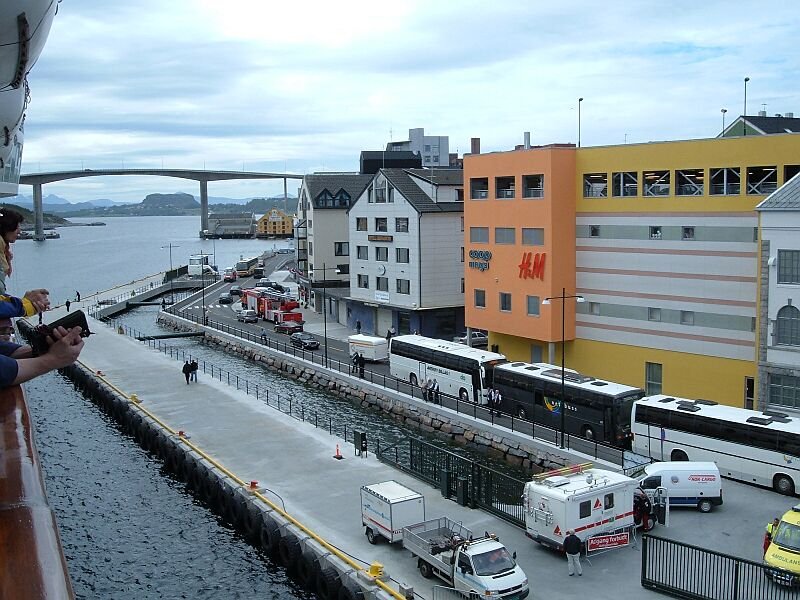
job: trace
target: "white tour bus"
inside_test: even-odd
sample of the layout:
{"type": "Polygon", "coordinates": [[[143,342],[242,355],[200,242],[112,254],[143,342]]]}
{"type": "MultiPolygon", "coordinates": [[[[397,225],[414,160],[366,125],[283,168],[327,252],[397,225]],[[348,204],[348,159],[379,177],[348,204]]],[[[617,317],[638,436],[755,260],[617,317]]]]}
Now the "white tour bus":
{"type": "Polygon", "coordinates": [[[389,353],[390,375],[416,386],[428,378],[436,379],[441,393],[459,397],[462,400],[482,403],[486,391],[491,384],[491,372],[495,365],[507,362],[504,355],[466,346],[458,343],[416,335],[404,335],[391,338],[389,353]]]}
{"type": "Polygon", "coordinates": [[[800,489],[800,420],[779,412],[771,411],[761,412],[730,407],[706,400],[690,400],[662,395],[653,395],[634,402],[631,420],[633,438],[632,451],[659,461],[712,461],[716,463],[722,476],[770,487],[781,493],[789,495],[800,489]]]}
{"type": "Polygon", "coordinates": [[[215,273],[209,261],[211,255],[203,254],[198,254],[196,255],[190,255],[187,274],[191,277],[201,277],[204,273],[207,275],[215,273]]]}

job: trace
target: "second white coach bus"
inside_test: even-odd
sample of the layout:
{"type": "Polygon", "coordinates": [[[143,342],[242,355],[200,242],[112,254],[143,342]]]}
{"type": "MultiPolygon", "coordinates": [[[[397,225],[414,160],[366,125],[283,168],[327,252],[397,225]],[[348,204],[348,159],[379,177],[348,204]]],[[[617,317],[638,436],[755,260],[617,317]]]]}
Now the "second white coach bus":
{"type": "Polygon", "coordinates": [[[634,402],[631,419],[633,438],[632,451],[659,461],[712,461],[716,463],[722,476],[772,488],[779,493],[791,495],[800,488],[800,420],[776,411],[755,411],[726,406],[708,400],[691,400],[662,395],[653,395],[634,402]]]}
{"type": "Polygon", "coordinates": [[[494,366],[507,362],[505,355],[470,347],[463,344],[416,335],[404,335],[391,338],[389,353],[390,372],[392,376],[417,386],[429,378],[436,380],[442,393],[458,397],[463,401],[484,402],[485,392],[491,384],[491,372],[494,366]]]}

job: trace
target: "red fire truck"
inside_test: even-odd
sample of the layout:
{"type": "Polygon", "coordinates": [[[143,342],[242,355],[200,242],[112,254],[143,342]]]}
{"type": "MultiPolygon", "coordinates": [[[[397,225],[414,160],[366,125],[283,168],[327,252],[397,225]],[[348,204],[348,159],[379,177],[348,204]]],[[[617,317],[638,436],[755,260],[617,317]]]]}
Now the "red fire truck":
{"type": "Polygon", "coordinates": [[[244,289],[242,297],[242,306],[249,309],[255,310],[262,319],[274,322],[276,324],[292,321],[302,323],[302,313],[294,310],[299,309],[299,303],[291,297],[262,289],[244,289]]]}

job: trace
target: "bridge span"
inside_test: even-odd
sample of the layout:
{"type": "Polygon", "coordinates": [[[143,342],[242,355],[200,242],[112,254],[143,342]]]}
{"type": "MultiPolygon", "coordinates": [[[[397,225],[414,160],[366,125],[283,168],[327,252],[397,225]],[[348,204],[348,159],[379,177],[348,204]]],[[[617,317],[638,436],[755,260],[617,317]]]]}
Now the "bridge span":
{"type": "Polygon", "coordinates": [[[89,169],[21,174],[18,183],[33,186],[33,205],[35,217],[35,230],[34,239],[44,241],[42,191],[43,184],[71,179],[101,176],[128,175],[139,175],[171,177],[198,181],[200,185],[201,219],[200,236],[208,227],[208,182],[239,179],[283,179],[284,187],[284,197],[287,197],[287,183],[289,179],[302,179],[302,174],[211,170],[175,169],[167,169],[161,168],[149,169],[124,168],[120,169],[89,169]]]}

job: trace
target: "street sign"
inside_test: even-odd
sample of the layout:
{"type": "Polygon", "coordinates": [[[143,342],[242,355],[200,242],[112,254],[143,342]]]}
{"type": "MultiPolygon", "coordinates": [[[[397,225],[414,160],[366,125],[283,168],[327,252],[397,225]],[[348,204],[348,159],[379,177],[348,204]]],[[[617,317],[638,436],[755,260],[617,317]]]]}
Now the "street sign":
{"type": "Polygon", "coordinates": [[[630,535],[628,531],[621,533],[595,536],[587,539],[586,542],[587,553],[592,551],[607,550],[628,545],[630,542],[630,535]]]}

